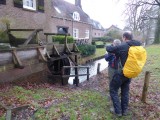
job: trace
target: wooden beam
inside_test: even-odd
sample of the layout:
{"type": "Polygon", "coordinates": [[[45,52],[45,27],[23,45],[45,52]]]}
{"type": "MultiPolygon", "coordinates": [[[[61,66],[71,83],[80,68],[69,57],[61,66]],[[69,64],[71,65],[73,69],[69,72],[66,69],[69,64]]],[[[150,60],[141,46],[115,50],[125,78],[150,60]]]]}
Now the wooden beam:
{"type": "Polygon", "coordinates": [[[43,55],[39,47],[37,49],[39,55],[45,63],[46,61],[47,63],[47,60],[44,55],[44,53],[43,55]]]}
{"type": "Polygon", "coordinates": [[[17,68],[23,69],[24,67],[21,62],[17,54],[17,53],[16,49],[12,49],[14,50],[12,51],[14,64],[15,64],[17,68]]]}
{"type": "Polygon", "coordinates": [[[54,54],[60,56],[60,54],[57,49],[55,45],[53,45],[53,54],[56,53],[54,54]]]}
{"type": "Polygon", "coordinates": [[[79,50],[75,42],[73,45],[73,52],[79,52],[79,50]]]}
{"type": "Polygon", "coordinates": [[[30,35],[24,43],[24,45],[27,45],[33,38],[37,33],[37,30],[35,30],[31,33],[33,34],[30,34],[30,35]]]}
{"type": "Polygon", "coordinates": [[[67,44],[67,36],[66,34],[65,38],[64,51],[66,53],[71,54],[72,53],[69,48],[67,44]]]}
{"type": "MultiPolygon", "coordinates": [[[[8,32],[15,31],[34,31],[35,29],[8,29],[8,32]]],[[[36,29],[38,32],[41,31],[43,31],[43,29],[36,29]]]]}

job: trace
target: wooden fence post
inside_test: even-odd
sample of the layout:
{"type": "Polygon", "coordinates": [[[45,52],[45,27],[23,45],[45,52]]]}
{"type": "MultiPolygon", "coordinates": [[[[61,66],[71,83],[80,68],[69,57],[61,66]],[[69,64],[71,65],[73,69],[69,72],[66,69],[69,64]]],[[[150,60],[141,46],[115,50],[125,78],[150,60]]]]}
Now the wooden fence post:
{"type": "Polygon", "coordinates": [[[101,73],[100,72],[100,65],[102,64],[98,63],[97,70],[97,74],[101,73]]]}
{"type": "Polygon", "coordinates": [[[151,72],[147,71],[145,73],[144,85],[143,88],[142,97],[141,101],[144,103],[146,103],[146,99],[148,90],[150,75],[150,73],[151,72]]]}
{"type": "Polygon", "coordinates": [[[87,67],[87,81],[89,81],[89,67],[87,67]]]}

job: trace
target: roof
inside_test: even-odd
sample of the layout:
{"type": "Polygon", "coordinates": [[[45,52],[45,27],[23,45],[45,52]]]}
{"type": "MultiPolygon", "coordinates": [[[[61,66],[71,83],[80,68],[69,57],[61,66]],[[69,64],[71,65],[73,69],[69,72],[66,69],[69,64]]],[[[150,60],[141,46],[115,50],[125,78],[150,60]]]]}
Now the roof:
{"type": "Polygon", "coordinates": [[[123,30],[114,25],[111,25],[110,27],[106,29],[107,31],[112,30],[114,30],[123,31],[123,30]]]}
{"type": "Polygon", "coordinates": [[[52,4],[54,9],[55,9],[56,17],[60,17],[70,19],[72,19],[72,16],[74,12],[78,12],[80,15],[80,21],[83,22],[90,23],[90,17],[82,10],[83,9],[79,7],[74,5],[74,4],[68,2],[63,0],[52,0],[52,4]]]}
{"type": "Polygon", "coordinates": [[[94,29],[97,29],[104,30],[103,26],[97,21],[92,19],[91,18],[91,22],[92,24],[94,29]]]}

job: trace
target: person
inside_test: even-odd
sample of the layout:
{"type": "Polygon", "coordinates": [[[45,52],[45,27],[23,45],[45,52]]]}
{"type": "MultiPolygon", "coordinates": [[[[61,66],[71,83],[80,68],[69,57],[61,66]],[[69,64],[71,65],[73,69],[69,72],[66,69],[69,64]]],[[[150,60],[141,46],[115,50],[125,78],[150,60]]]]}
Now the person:
{"type": "MultiPolygon", "coordinates": [[[[108,63],[108,73],[109,85],[112,79],[114,74],[119,68],[120,67],[118,63],[119,63],[119,58],[116,57],[114,53],[109,53],[105,54],[105,59],[108,63]]],[[[116,39],[114,40],[112,45],[115,46],[117,46],[121,44],[121,41],[118,39],[116,39]]],[[[109,95],[108,99],[111,105],[111,109],[113,109],[113,105],[110,97],[109,95]]]]}
{"type": "MultiPolygon", "coordinates": [[[[123,71],[122,71],[114,74],[112,81],[110,83],[110,95],[113,103],[114,109],[115,110],[110,112],[112,112],[118,116],[127,115],[128,111],[129,95],[129,87],[131,80],[123,75],[123,71]],[[121,87],[121,102],[120,102],[118,94],[118,91],[121,87]]],[[[123,67],[127,59],[128,55],[128,51],[130,46],[139,46],[141,45],[139,41],[133,40],[133,37],[131,32],[129,31],[127,31],[123,33],[122,38],[123,42],[118,46],[107,46],[106,48],[107,52],[112,53],[114,53],[117,58],[119,57],[120,59],[120,63],[122,67],[123,67]]]]}
{"type": "MultiPolygon", "coordinates": [[[[118,68],[118,60],[119,62],[118,57],[117,59],[114,53],[108,53],[106,54],[105,55],[105,59],[108,63],[108,73],[109,83],[110,83],[113,77],[114,73],[118,68]]],[[[118,39],[116,39],[114,40],[112,45],[115,46],[117,46],[121,44],[121,41],[118,39]]]]}

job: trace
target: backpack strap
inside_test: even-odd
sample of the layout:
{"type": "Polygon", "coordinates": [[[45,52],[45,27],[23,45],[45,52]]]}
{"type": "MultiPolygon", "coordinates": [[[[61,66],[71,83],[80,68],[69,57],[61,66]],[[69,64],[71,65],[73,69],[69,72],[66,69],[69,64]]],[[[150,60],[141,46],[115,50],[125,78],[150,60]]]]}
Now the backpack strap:
{"type": "Polygon", "coordinates": [[[122,66],[120,58],[119,57],[118,67],[118,71],[121,72],[123,70],[123,66],[122,66]]]}

